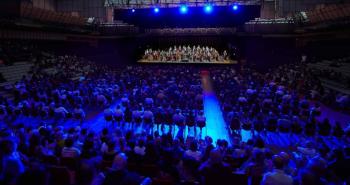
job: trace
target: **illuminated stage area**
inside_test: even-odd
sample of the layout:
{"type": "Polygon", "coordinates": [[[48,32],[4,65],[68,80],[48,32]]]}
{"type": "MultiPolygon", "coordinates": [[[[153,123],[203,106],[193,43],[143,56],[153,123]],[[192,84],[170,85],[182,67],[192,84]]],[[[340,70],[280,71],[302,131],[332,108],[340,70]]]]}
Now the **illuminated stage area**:
{"type": "Polygon", "coordinates": [[[160,61],[144,60],[139,60],[138,63],[147,63],[152,64],[150,63],[157,64],[155,63],[177,64],[236,64],[239,62],[231,60],[217,61],[160,61]]]}
{"type": "Polygon", "coordinates": [[[146,49],[143,56],[141,60],[137,61],[140,63],[168,63],[187,64],[185,63],[192,64],[237,64],[236,61],[230,59],[231,57],[226,50],[220,53],[219,51],[212,47],[195,45],[189,46],[182,45],[184,46],[174,46],[163,50],[159,49],[146,49]]]}

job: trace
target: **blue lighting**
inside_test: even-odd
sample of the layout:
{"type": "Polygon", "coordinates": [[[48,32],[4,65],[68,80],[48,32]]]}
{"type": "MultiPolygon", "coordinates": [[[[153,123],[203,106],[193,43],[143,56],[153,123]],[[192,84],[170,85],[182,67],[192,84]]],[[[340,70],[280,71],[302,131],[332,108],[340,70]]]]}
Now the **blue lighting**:
{"type": "Polygon", "coordinates": [[[180,8],[180,13],[182,14],[186,14],[188,11],[188,7],[185,5],[181,5],[180,8]]]}
{"type": "Polygon", "coordinates": [[[213,6],[209,4],[208,4],[204,6],[204,12],[208,14],[212,12],[213,10],[213,6]]]}
{"type": "Polygon", "coordinates": [[[133,12],[131,13],[135,13],[136,10],[134,9],[130,10],[133,12]]]}
{"type": "Polygon", "coordinates": [[[159,13],[159,11],[160,11],[158,7],[157,7],[155,8],[154,9],[154,13],[159,13]]]}
{"type": "Polygon", "coordinates": [[[236,11],[237,9],[238,11],[238,5],[233,5],[232,9],[236,11]]]}

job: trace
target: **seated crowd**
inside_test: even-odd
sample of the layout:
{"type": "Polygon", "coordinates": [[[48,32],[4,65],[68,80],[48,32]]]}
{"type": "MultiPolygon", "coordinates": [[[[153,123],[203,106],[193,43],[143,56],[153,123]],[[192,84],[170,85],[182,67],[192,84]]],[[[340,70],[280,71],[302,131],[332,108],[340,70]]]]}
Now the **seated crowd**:
{"type": "Polygon", "coordinates": [[[137,133],[131,130],[125,131],[118,129],[105,129],[99,133],[78,127],[68,128],[50,126],[37,128],[19,125],[14,129],[1,129],[1,184],[31,184],[42,185],[51,184],[55,185],[72,184],[90,184],[94,185],[109,184],[199,184],[217,184],[218,179],[222,179],[221,184],[303,184],[308,185],[315,184],[328,184],[332,183],[339,184],[348,181],[349,159],[349,148],[337,148],[332,150],[323,146],[316,146],[310,142],[298,147],[295,154],[275,151],[264,145],[264,141],[259,137],[243,142],[236,138],[231,147],[226,140],[218,140],[215,147],[212,140],[209,136],[199,140],[189,137],[184,140],[180,138],[174,138],[170,133],[161,135],[157,131],[153,134],[137,133]]]}
{"type": "Polygon", "coordinates": [[[325,92],[318,79],[313,76],[303,64],[283,65],[262,75],[251,68],[245,68],[239,71],[226,67],[209,67],[216,93],[222,105],[223,114],[233,138],[229,141],[223,140],[215,141],[201,132],[197,133],[197,127],[201,128],[205,127],[205,116],[203,112],[203,98],[201,84],[200,68],[187,66],[168,67],[164,66],[131,66],[116,68],[95,64],[75,56],[58,56],[51,54],[36,60],[31,74],[26,76],[12,87],[14,100],[0,98],[0,120],[3,124],[0,132],[1,184],[10,185],[19,184],[52,185],[74,184],[78,185],[139,184],[249,184],[301,184],[305,185],[332,184],[341,184],[349,182],[349,157],[350,129],[344,130],[342,124],[318,119],[322,113],[321,104],[324,100],[335,98],[325,92]],[[272,145],[266,140],[268,132],[293,134],[306,138],[306,142],[291,144],[289,148],[281,148],[272,145]],[[99,130],[84,124],[87,115],[94,111],[103,112],[105,122],[97,123],[104,128],[99,130]],[[253,137],[245,142],[241,138],[240,130],[251,132],[253,137]],[[79,121],[79,126],[64,126],[66,119],[75,119],[79,121]],[[18,123],[19,118],[38,118],[38,122],[18,123]],[[334,137],[342,147],[326,143],[334,137]],[[189,133],[193,130],[194,134],[186,134],[186,125],[189,133]],[[55,72],[48,72],[47,68],[53,68],[55,72]],[[136,128],[142,128],[139,133],[136,128]]]}

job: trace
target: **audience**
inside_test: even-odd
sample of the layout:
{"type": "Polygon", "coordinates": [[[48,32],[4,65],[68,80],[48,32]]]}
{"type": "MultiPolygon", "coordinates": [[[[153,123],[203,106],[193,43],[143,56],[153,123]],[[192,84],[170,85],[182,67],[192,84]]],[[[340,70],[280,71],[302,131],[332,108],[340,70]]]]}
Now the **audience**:
{"type": "MultiPolygon", "coordinates": [[[[215,91],[222,105],[223,115],[232,137],[228,140],[215,140],[200,131],[206,126],[206,119],[203,107],[200,68],[189,66],[164,67],[160,66],[129,66],[116,69],[102,65],[98,65],[75,56],[58,56],[51,54],[34,63],[31,75],[26,76],[12,87],[13,101],[0,97],[0,118],[2,122],[0,134],[0,155],[1,161],[0,172],[0,182],[5,185],[22,184],[46,184],[42,179],[54,177],[53,169],[58,169],[57,165],[66,167],[69,172],[74,171],[76,175],[73,181],[77,184],[91,184],[95,185],[120,184],[159,184],[164,181],[176,184],[233,184],[237,176],[249,179],[249,184],[321,184],[349,182],[348,168],[349,160],[349,132],[339,122],[334,123],[328,119],[320,120],[324,100],[337,100],[334,94],[325,92],[320,82],[303,64],[283,65],[264,74],[246,66],[239,71],[225,67],[210,67],[210,74],[215,85],[215,91]],[[102,112],[104,120],[97,123],[104,128],[100,131],[84,124],[91,113],[102,112]],[[270,134],[285,135],[290,139],[289,147],[271,146],[270,134]],[[68,119],[78,121],[78,126],[65,124],[68,119]],[[343,148],[331,149],[332,143],[339,142],[343,148]],[[242,139],[242,131],[250,134],[251,138],[247,140],[242,139]],[[18,124],[20,118],[37,121],[18,124]],[[293,135],[302,138],[299,143],[293,143],[293,135]],[[53,74],[46,72],[49,67],[55,69],[53,74]],[[71,168],[68,163],[73,161],[75,167],[71,168]]],[[[188,50],[187,46],[170,50],[188,50]]],[[[206,47],[198,50],[207,51],[206,47]]],[[[211,47],[210,52],[216,53],[211,47]]]]}

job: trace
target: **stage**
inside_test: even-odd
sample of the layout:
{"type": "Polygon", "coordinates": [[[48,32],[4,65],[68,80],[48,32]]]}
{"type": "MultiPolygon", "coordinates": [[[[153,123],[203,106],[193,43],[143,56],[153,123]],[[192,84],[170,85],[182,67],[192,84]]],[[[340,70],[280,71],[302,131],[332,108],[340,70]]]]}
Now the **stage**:
{"type": "Polygon", "coordinates": [[[189,61],[185,60],[181,61],[162,61],[148,60],[142,59],[136,62],[141,63],[145,63],[156,64],[160,63],[165,64],[223,64],[227,65],[238,64],[238,61],[234,60],[230,60],[214,61],[189,61]]]}

